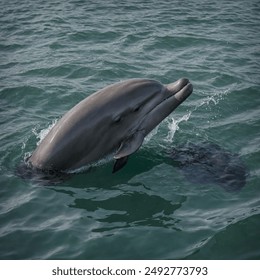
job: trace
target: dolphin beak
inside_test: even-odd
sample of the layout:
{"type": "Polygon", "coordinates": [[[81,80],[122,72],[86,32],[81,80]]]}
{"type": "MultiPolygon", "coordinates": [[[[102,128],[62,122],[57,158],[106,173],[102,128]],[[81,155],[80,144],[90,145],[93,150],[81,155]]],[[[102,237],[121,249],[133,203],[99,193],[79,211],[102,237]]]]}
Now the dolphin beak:
{"type": "Polygon", "coordinates": [[[180,91],[178,91],[174,96],[175,98],[181,102],[182,102],[192,93],[193,89],[193,88],[192,84],[188,82],[180,91]]]}
{"type": "Polygon", "coordinates": [[[192,93],[193,89],[193,87],[189,80],[186,78],[182,78],[177,81],[173,83],[167,85],[166,87],[170,93],[170,95],[175,97],[178,101],[182,102],[192,93]]]}
{"type": "Polygon", "coordinates": [[[173,93],[178,91],[184,87],[186,85],[190,83],[188,79],[186,78],[182,78],[178,80],[173,83],[171,83],[166,86],[169,91],[173,92],[173,93]]]}

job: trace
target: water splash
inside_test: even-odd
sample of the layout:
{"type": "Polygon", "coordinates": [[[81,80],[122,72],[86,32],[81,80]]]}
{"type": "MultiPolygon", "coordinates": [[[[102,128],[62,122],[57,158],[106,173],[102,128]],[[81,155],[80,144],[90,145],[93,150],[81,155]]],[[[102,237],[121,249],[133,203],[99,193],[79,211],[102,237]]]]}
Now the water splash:
{"type": "Polygon", "coordinates": [[[176,120],[174,117],[167,117],[166,121],[168,125],[168,133],[165,139],[163,140],[166,142],[172,143],[175,134],[179,129],[180,128],[179,124],[183,122],[187,122],[190,118],[192,114],[202,107],[205,106],[209,107],[213,105],[214,106],[216,106],[220,101],[224,99],[226,95],[230,92],[231,88],[221,92],[213,92],[213,94],[204,98],[192,109],[186,114],[176,120]]]}
{"type": "Polygon", "coordinates": [[[103,166],[113,161],[113,154],[115,153],[112,153],[105,156],[105,157],[97,161],[83,166],[75,169],[65,171],[67,172],[65,173],[72,174],[78,174],[87,172],[91,171],[92,168],[94,168],[98,167],[103,166]]]}
{"type": "MultiPolygon", "coordinates": [[[[172,143],[174,138],[175,134],[180,128],[179,124],[183,122],[187,122],[190,118],[192,114],[202,107],[204,106],[211,107],[212,105],[215,106],[222,100],[224,99],[227,94],[231,91],[231,88],[221,92],[217,91],[213,92],[212,96],[208,96],[199,101],[199,103],[195,105],[193,109],[189,110],[188,113],[177,119],[174,118],[176,117],[171,116],[167,117],[165,123],[166,121],[168,129],[168,133],[167,135],[164,139],[165,142],[172,143]]],[[[157,134],[161,125],[160,123],[156,128],[155,128],[145,137],[144,141],[144,145],[150,142],[150,140],[154,138],[157,134]]]]}
{"type": "Polygon", "coordinates": [[[181,118],[175,120],[173,117],[167,118],[168,126],[168,130],[169,128],[168,134],[164,140],[167,142],[172,143],[173,141],[174,136],[177,130],[179,130],[179,124],[184,121],[188,121],[192,113],[192,111],[189,112],[181,117],[181,118]]]}
{"type": "Polygon", "coordinates": [[[46,128],[41,130],[38,133],[38,128],[37,126],[32,129],[33,134],[35,135],[37,139],[39,139],[37,143],[37,147],[47,135],[52,128],[53,128],[56,123],[57,123],[58,119],[54,119],[56,120],[53,120],[51,124],[46,128]]]}
{"type": "Polygon", "coordinates": [[[220,91],[216,91],[210,96],[208,96],[202,99],[200,103],[195,107],[193,111],[195,111],[199,108],[205,105],[210,106],[212,105],[210,104],[216,105],[225,98],[225,97],[231,90],[231,88],[228,88],[227,90],[219,92],[220,91]]]}
{"type": "Polygon", "coordinates": [[[156,126],[147,136],[146,136],[144,140],[144,144],[147,144],[158,132],[159,126],[161,125],[156,126]]]}

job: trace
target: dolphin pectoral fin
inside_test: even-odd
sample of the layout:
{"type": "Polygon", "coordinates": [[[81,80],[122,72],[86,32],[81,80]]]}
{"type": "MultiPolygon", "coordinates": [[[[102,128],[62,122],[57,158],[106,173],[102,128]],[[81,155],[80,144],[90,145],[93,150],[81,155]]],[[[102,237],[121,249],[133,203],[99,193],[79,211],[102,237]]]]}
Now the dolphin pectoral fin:
{"type": "Polygon", "coordinates": [[[145,134],[144,135],[144,131],[137,131],[139,132],[135,133],[130,137],[121,143],[121,144],[118,150],[114,156],[114,159],[116,159],[116,161],[113,168],[113,173],[117,172],[119,170],[125,166],[127,162],[129,155],[130,155],[139,149],[143,142],[145,134]]]}
{"type": "Polygon", "coordinates": [[[121,158],[116,160],[115,164],[114,164],[112,173],[115,173],[116,172],[125,166],[127,162],[128,158],[128,156],[124,157],[121,158]]]}
{"type": "Polygon", "coordinates": [[[115,159],[119,159],[130,155],[138,150],[142,144],[144,139],[144,131],[139,131],[135,133],[130,137],[121,143],[121,144],[118,150],[114,156],[115,159]]]}

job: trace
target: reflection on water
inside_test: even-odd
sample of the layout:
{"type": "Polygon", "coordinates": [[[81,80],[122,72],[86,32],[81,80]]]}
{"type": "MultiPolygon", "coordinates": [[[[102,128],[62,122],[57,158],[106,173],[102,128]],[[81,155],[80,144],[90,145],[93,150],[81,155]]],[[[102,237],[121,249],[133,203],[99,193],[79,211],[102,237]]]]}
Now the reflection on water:
{"type": "Polygon", "coordinates": [[[178,220],[173,217],[174,211],[180,208],[186,197],[180,197],[180,201],[176,202],[172,202],[162,198],[162,197],[155,195],[150,195],[146,193],[133,191],[133,192],[121,193],[115,197],[104,200],[86,199],[75,199],[73,204],[69,207],[84,209],[88,212],[88,216],[91,216],[103,224],[101,227],[94,230],[101,232],[113,228],[117,228],[135,226],[141,225],[170,228],[178,230],[177,226],[178,220]]]}

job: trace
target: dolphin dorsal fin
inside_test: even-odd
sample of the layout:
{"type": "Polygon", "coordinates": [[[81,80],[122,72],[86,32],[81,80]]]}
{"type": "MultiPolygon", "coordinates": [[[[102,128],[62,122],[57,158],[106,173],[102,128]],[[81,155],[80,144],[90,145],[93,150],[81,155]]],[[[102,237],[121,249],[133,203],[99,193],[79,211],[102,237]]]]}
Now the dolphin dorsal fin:
{"type": "Polygon", "coordinates": [[[114,156],[114,159],[119,159],[130,155],[138,150],[142,144],[145,136],[144,131],[138,131],[122,142],[118,150],[114,156]]]}

